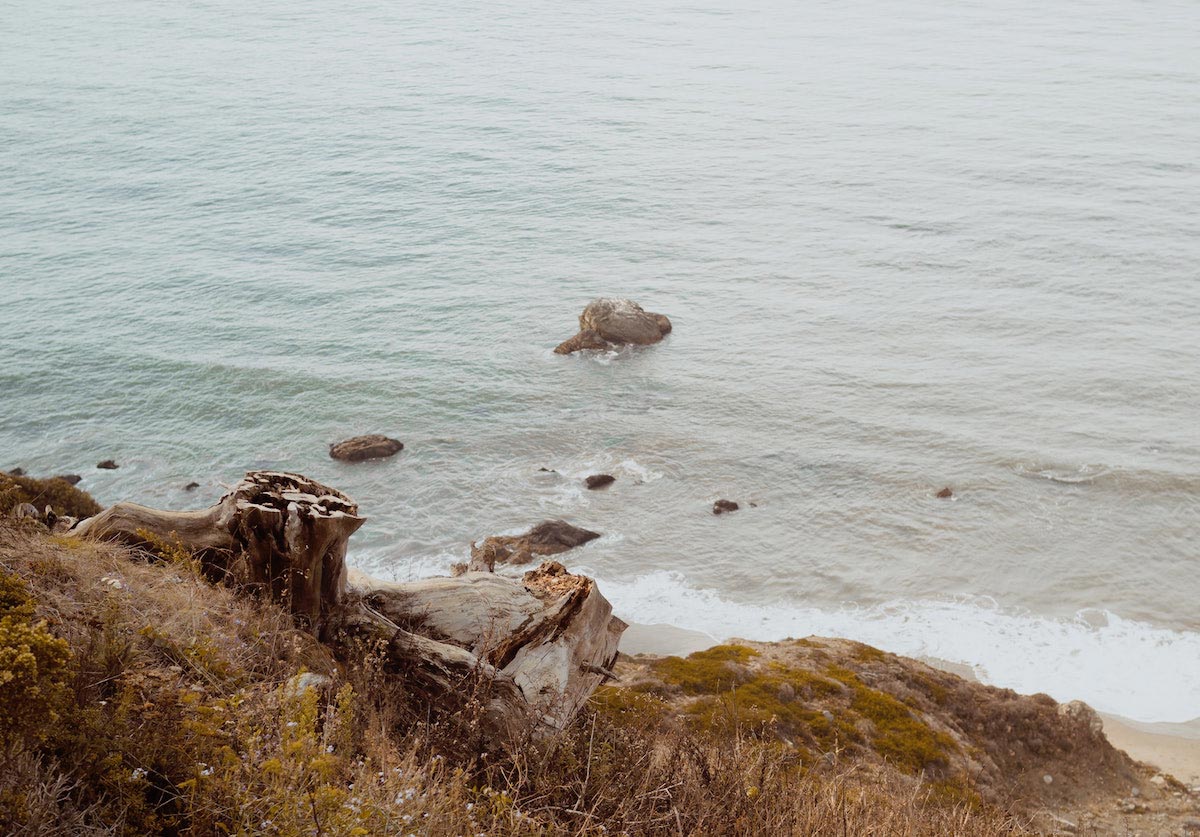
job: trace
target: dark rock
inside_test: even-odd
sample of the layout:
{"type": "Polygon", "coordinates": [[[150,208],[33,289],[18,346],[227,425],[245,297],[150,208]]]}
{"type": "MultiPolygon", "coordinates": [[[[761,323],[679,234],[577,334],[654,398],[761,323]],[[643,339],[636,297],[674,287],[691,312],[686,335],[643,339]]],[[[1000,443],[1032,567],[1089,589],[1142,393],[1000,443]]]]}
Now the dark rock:
{"type": "Polygon", "coordinates": [[[98,463],[96,467],[99,469],[111,470],[118,469],[119,465],[113,460],[109,459],[98,463]]]}
{"type": "Polygon", "coordinates": [[[619,345],[649,345],[658,342],[673,329],[669,320],[665,315],[647,312],[634,302],[624,299],[602,298],[589,303],[579,317],[579,333],[556,347],[555,353],[566,354],[585,349],[602,350],[619,345]]]}
{"type": "Polygon", "coordinates": [[[934,496],[941,499],[946,499],[954,497],[953,491],[949,487],[945,487],[939,491],[934,496]]]}
{"type": "Polygon", "coordinates": [[[738,503],[729,500],[719,499],[714,503],[712,511],[713,515],[718,515],[729,512],[737,511],[739,507],[738,503]]]}
{"type": "Polygon", "coordinates": [[[329,453],[332,458],[342,461],[353,462],[384,458],[392,456],[404,448],[403,442],[378,434],[370,434],[356,437],[331,445],[329,453]]]}
{"type": "Polygon", "coordinates": [[[18,467],[6,472],[12,476],[25,476],[26,472],[22,467],[18,467]]]}
{"type": "Polygon", "coordinates": [[[192,491],[199,487],[199,483],[192,481],[194,482],[190,482],[184,486],[184,491],[192,491]]]}
{"type": "Polygon", "coordinates": [[[543,522],[535,526],[525,535],[533,545],[548,548],[558,547],[561,552],[578,546],[600,537],[599,533],[574,526],[562,520],[552,520],[543,522]]]}
{"type": "Polygon", "coordinates": [[[553,474],[558,472],[553,469],[545,468],[546,467],[542,467],[538,469],[538,473],[549,473],[553,474]]]}
{"type": "Polygon", "coordinates": [[[616,478],[608,474],[598,474],[589,476],[584,480],[587,488],[592,490],[602,488],[612,484],[616,478]]]}
{"type": "Polygon", "coordinates": [[[523,535],[487,537],[480,545],[472,544],[468,570],[478,572],[492,572],[496,563],[519,565],[529,563],[536,557],[559,554],[599,537],[599,533],[577,527],[561,520],[541,522],[523,535]]]}
{"type": "Polygon", "coordinates": [[[82,481],[82,476],[77,474],[65,474],[63,475],[58,475],[51,478],[54,479],[62,480],[73,486],[82,481]]]}

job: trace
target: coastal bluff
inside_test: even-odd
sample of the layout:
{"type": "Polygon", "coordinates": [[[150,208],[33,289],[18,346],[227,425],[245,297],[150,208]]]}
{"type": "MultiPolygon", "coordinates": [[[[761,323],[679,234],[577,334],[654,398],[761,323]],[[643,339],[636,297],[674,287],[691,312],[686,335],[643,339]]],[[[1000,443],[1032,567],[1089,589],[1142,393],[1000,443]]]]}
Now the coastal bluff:
{"type": "MultiPolygon", "coordinates": [[[[0,832],[36,834],[384,834],[395,822],[426,822],[428,834],[541,835],[960,834],[1189,834],[1200,817],[1200,798],[1177,780],[1111,746],[1090,707],[989,687],[856,642],[812,637],[765,644],[735,640],[682,657],[617,654],[622,628],[593,581],[549,560],[528,573],[511,567],[399,584],[371,578],[346,565],[346,537],[365,521],[352,498],[299,475],[252,471],[219,502],[196,512],[170,512],[124,503],[104,508],[63,480],[0,481],[0,832]],[[39,516],[13,517],[14,509],[48,505],[56,532],[39,516]]],[[[563,559],[592,533],[553,521],[491,548],[538,555],[537,544],[551,544],[563,559]]]]}

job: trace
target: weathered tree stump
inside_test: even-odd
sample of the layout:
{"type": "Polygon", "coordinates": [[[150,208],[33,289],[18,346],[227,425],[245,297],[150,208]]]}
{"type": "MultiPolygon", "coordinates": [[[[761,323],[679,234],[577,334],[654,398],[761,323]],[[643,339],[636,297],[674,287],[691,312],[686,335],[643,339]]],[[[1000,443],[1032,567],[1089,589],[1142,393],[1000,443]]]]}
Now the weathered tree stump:
{"type": "Polygon", "coordinates": [[[569,574],[561,565],[550,561],[516,579],[483,572],[405,583],[386,582],[346,570],[347,540],[364,522],[355,503],[340,492],[294,473],[251,472],[209,510],[172,513],[122,502],[76,525],[76,536],[153,545],[176,543],[197,556],[208,575],[247,590],[261,592],[290,609],[298,624],[348,654],[358,638],[383,646],[392,668],[412,688],[433,698],[455,694],[472,677],[489,691],[488,717],[493,735],[500,737],[543,725],[561,728],[577,713],[595,688],[610,676],[624,622],[612,616],[611,607],[590,578],[569,574]]]}

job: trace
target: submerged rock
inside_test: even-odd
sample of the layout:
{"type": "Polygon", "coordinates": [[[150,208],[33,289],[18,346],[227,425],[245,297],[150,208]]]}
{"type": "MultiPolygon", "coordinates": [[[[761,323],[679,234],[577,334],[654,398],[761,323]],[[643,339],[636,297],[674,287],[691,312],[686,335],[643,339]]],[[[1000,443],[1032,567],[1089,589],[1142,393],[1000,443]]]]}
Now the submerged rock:
{"type": "Polygon", "coordinates": [[[330,446],[329,455],[333,458],[340,461],[353,462],[384,458],[392,456],[404,448],[403,442],[378,434],[369,434],[348,439],[330,446]]]}
{"type": "Polygon", "coordinates": [[[585,349],[602,350],[621,345],[649,345],[658,342],[672,330],[670,320],[664,315],[644,311],[639,305],[627,299],[601,298],[589,303],[579,317],[579,333],[556,347],[555,353],[568,354],[585,349]]]}
{"type": "Polygon", "coordinates": [[[10,475],[15,477],[20,476],[25,476],[26,472],[22,467],[18,467],[6,472],[10,475]]]}
{"type": "Polygon", "coordinates": [[[189,492],[199,487],[199,483],[193,481],[188,483],[184,486],[184,490],[189,492]]]}
{"type": "Polygon", "coordinates": [[[953,491],[949,487],[945,487],[938,491],[934,496],[941,499],[948,499],[953,497],[954,495],[953,491]]]}
{"type": "Polygon", "coordinates": [[[471,557],[468,567],[470,571],[492,572],[496,563],[518,565],[532,562],[535,557],[559,554],[600,537],[599,533],[578,527],[561,520],[550,520],[536,525],[523,535],[511,536],[490,536],[479,545],[471,544],[471,557]]]}
{"type": "Polygon", "coordinates": [[[585,481],[586,487],[591,490],[602,488],[612,484],[616,478],[608,474],[597,474],[586,477],[585,481]]]}
{"type": "Polygon", "coordinates": [[[713,504],[712,513],[718,515],[729,512],[737,511],[739,508],[739,504],[733,501],[723,499],[719,499],[713,504]]]}
{"type": "Polygon", "coordinates": [[[108,459],[100,462],[95,466],[99,469],[112,470],[118,469],[119,465],[112,459],[108,459]]]}
{"type": "Polygon", "coordinates": [[[73,486],[82,481],[82,476],[77,474],[66,474],[53,477],[50,479],[57,479],[62,480],[73,486]]]}

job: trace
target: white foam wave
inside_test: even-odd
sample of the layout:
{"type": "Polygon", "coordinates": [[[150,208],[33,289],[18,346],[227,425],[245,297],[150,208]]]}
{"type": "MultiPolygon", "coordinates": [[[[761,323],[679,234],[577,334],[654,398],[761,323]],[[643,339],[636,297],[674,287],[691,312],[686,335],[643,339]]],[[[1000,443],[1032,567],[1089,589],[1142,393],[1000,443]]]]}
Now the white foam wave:
{"type": "Polygon", "coordinates": [[[619,616],[631,622],[669,624],[723,638],[736,637],[767,641],[810,635],[845,637],[908,656],[924,656],[970,666],[982,682],[1026,693],[1044,692],[1061,701],[1080,699],[1101,711],[1144,722],[1186,722],[1200,717],[1200,633],[1169,630],[1092,609],[1071,619],[1054,619],[1002,608],[990,599],[893,602],[875,607],[828,610],[783,603],[764,605],[729,602],[712,591],[691,588],[678,572],[654,572],[629,581],[597,580],[619,616]]]}

